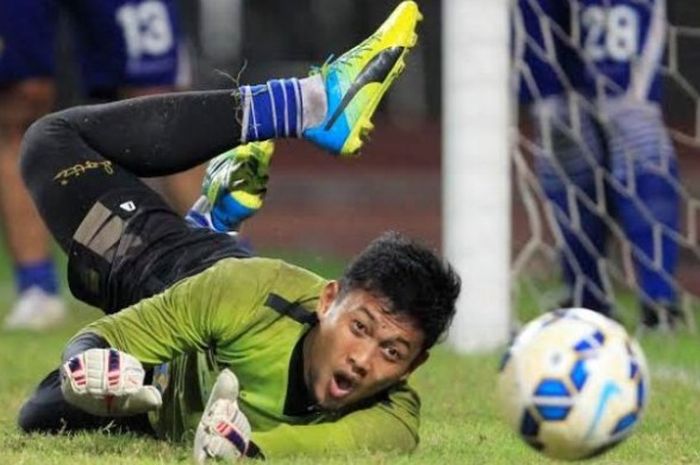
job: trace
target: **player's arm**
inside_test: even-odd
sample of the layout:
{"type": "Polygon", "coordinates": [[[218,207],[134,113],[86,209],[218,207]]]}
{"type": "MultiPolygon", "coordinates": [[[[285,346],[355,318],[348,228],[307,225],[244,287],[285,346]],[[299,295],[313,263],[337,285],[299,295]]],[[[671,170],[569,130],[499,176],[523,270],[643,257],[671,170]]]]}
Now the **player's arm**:
{"type": "Polygon", "coordinates": [[[269,285],[276,276],[281,262],[276,260],[252,258],[248,259],[226,259],[196,275],[182,280],[162,293],[144,300],[115,314],[103,317],[84,328],[81,333],[94,333],[105,339],[111,347],[130,354],[146,365],[155,365],[171,360],[182,353],[200,349],[214,348],[221,339],[235,337],[254,316],[255,310],[266,296],[269,285]]]}
{"type": "Polygon", "coordinates": [[[233,373],[224,370],[215,384],[210,399],[197,429],[194,444],[194,459],[201,465],[217,459],[236,460],[243,456],[271,458],[293,454],[318,455],[333,453],[355,453],[361,451],[389,451],[410,452],[417,446],[420,403],[417,394],[404,384],[397,386],[383,399],[366,408],[357,410],[334,421],[309,425],[292,425],[284,423],[268,431],[251,433],[250,425],[237,404],[238,384],[233,373]]]}
{"type": "Polygon", "coordinates": [[[242,222],[252,216],[262,207],[267,188],[269,166],[274,152],[274,144],[271,140],[262,142],[253,142],[239,146],[216,157],[210,161],[206,169],[202,184],[202,194],[186,215],[186,220],[193,226],[207,228],[217,232],[222,232],[235,235],[240,228],[242,222]]]}
{"type": "Polygon", "coordinates": [[[311,454],[338,453],[364,451],[388,451],[411,452],[418,444],[418,437],[420,402],[418,395],[409,386],[401,385],[393,390],[387,399],[367,408],[355,411],[332,422],[308,425],[297,425],[283,424],[269,431],[252,433],[252,441],[266,458],[295,454],[311,454]]]}
{"type": "Polygon", "coordinates": [[[266,285],[276,274],[278,266],[276,261],[259,259],[242,260],[230,259],[216,265],[195,276],[185,279],[159,295],[144,300],[116,314],[104,317],[89,325],[70,341],[64,353],[64,363],[61,369],[63,394],[68,402],[91,414],[103,416],[133,415],[158,408],[161,403],[160,394],[152,387],[143,385],[145,373],[143,365],[155,365],[172,359],[182,353],[216,346],[221,339],[235,337],[253,316],[255,308],[266,293],[266,285]]]}

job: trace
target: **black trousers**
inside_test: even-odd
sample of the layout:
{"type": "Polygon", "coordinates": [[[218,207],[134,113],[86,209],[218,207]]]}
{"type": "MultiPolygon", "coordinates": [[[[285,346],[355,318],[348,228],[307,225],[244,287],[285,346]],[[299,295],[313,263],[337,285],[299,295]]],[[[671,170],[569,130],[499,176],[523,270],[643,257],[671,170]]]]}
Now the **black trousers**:
{"type": "MultiPolygon", "coordinates": [[[[240,137],[237,95],[228,90],[163,95],[101,105],[78,107],[47,116],[34,123],[27,132],[22,144],[21,169],[24,180],[45,223],[68,257],[68,279],[72,293],[79,299],[110,314],[162,291],[175,282],[198,272],[225,257],[244,257],[248,254],[228,235],[191,227],[170,208],[161,197],[142,182],[139,177],[168,175],[193,167],[236,145],[240,137]]],[[[136,432],[152,432],[145,415],[126,418],[107,418],[90,415],[65,402],[61,393],[59,371],[55,370],[48,375],[21,408],[18,423],[22,430],[52,432],[103,428],[110,425],[136,432]]],[[[67,349],[64,359],[91,347],[107,347],[106,341],[89,334],[67,349]]]]}

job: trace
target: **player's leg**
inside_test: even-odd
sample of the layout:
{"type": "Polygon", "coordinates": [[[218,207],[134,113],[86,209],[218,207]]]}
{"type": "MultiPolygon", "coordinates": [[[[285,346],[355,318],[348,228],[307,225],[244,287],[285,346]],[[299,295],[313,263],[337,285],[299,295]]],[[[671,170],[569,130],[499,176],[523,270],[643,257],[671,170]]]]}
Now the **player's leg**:
{"type": "Polygon", "coordinates": [[[37,262],[48,259],[48,234],[35,209],[19,175],[18,165],[20,144],[23,134],[32,122],[50,111],[54,101],[55,90],[52,80],[45,78],[35,78],[4,85],[0,90],[0,205],[10,253],[19,264],[37,262]]]}
{"type": "Polygon", "coordinates": [[[596,172],[604,167],[604,149],[595,123],[588,112],[578,107],[569,107],[565,97],[551,97],[535,106],[534,111],[538,139],[544,150],[535,157],[536,170],[543,188],[552,206],[561,237],[561,259],[564,278],[569,291],[569,305],[582,306],[608,314],[612,308],[605,291],[603,271],[600,267],[600,258],[604,256],[607,230],[602,217],[595,209],[605,195],[596,181],[596,172]],[[577,111],[577,118],[572,119],[569,115],[569,111],[577,111]],[[572,124],[572,120],[580,122],[578,126],[572,124]]]}
{"type": "Polygon", "coordinates": [[[24,132],[31,122],[49,112],[53,106],[55,90],[51,77],[53,70],[53,43],[55,6],[52,0],[42,0],[31,2],[8,1],[0,3],[0,35],[2,43],[0,54],[0,212],[8,251],[13,263],[18,297],[5,321],[6,328],[43,329],[61,321],[65,313],[65,306],[58,294],[58,280],[54,264],[49,252],[49,234],[34,207],[19,174],[18,166],[20,142],[24,132]]]}
{"type": "Polygon", "coordinates": [[[675,278],[679,249],[677,239],[680,217],[680,201],[677,159],[669,136],[664,126],[660,108],[654,103],[627,103],[610,107],[609,143],[613,162],[613,174],[623,187],[614,191],[613,198],[616,210],[625,233],[633,248],[633,258],[641,291],[642,323],[649,327],[658,326],[660,318],[664,320],[673,320],[679,316],[675,278]]]}

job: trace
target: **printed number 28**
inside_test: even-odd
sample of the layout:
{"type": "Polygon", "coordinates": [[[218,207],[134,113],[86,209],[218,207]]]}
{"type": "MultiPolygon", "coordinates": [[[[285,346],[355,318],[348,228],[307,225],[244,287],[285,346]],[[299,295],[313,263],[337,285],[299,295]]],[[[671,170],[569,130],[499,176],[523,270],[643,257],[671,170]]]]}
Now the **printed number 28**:
{"type": "Polygon", "coordinates": [[[620,5],[607,8],[599,6],[592,6],[584,9],[581,17],[583,29],[587,33],[584,46],[586,55],[594,61],[599,61],[605,59],[611,59],[615,61],[628,61],[638,53],[639,31],[639,18],[637,13],[632,7],[625,5],[620,5]]]}
{"type": "Polygon", "coordinates": [[[117,20],[123,30],[128,54],[131,58],[140,58],[143,54],[154,55],[160,55],[170,50],[173,45],[173,33],[167,9],[163,3],[157,0],[149,0],[136,4],[126,4],[118,9],[116,15],[117,20]]]}

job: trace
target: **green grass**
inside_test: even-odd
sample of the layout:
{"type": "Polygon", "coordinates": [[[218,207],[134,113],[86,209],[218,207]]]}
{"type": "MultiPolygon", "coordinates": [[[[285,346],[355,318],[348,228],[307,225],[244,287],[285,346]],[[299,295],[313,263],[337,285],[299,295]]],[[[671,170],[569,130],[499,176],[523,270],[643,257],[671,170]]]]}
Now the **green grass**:
{"type": "MultiPolygon", "coordinates": [[[[322,463],[345,464],[365,463],[380,464],[492,464],[553,463],[526,447],[499,419],[494,391],[498,354],[459,356],[443,348],[435,350],[429,363],[415,374],[415,384],[422,395],[423,409],[420,446],[413,455],[382,454],[324,457],[322,463]]],[[[64,342],[85,323],[99,316],[99,312],[73,302],[71,320],[65,327],[40,335],[18,332],[0,334],[0,430],[0,464],[139,464],[190,463],[190,449],[185,446],[174,446],[155,440],[102,433],[81,434],[70,437],[28,436],[19,433],[15,425],[15,418],[20,404],[42,377],[57,365],[64,342]]],[[[591,463],[619,464],[700,463],[700,400],[700,344],[696,336],[682,334],[673,337],[661,335],[646,336],[641,342],[651,363],[653,377],[651,403],[641,427],[627,442],[591,463]]],[[[342,267],[342,261],[286,254],[288,260],[306,265],[323,274],[335,276],[342,267]]],[[[305,456],[272,462],[282,464],[317,464],[319,460],[305,456]]],[[[6,285],[0,288],[0,303],[5,308],[11,301],[11,287],[6,285]]]]}

